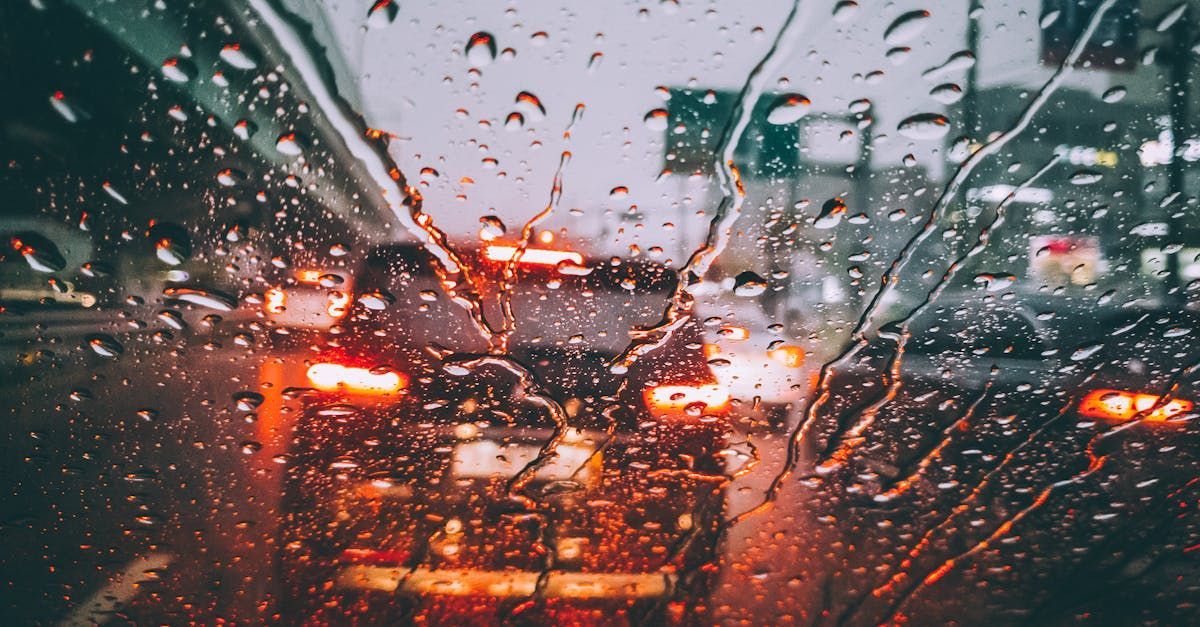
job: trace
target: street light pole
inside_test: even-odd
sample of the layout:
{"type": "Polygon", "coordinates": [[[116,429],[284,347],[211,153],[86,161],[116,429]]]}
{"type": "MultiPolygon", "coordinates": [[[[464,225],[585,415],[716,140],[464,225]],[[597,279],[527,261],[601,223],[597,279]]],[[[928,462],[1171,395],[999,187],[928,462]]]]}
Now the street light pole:
{"type": "MultiPolygon", "coordinates": [[[[1168,194],[1175,197],[1179,203],[1184,196],[1184,161],[1181,148],[1191,136],[1189,120],[1190,91],[1189,78],[1191,59],[1189,36],[1191,29],[1191,11],[1187,11],[1171,28],[1171,41],[1168,59],[1168,102],[1174,147],[1174,152],[1168,165],[1168,194]]],[[[1181,213],[1174,207],[1167,207],[1166,225],[1168,237],[1166,255],[1166,268],[1168,273],[1166,291],[1166,302],[1182,306],[1186,301],[1180,278],[1179,248],[1182,236],[1180,220],[1176,217],[1181,213]]]]}

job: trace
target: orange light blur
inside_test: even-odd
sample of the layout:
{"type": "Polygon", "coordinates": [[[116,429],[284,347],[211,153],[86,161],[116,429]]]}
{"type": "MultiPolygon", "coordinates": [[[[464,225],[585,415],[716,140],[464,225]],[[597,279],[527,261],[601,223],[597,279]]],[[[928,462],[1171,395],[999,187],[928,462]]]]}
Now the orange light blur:
{"type": "MultiPolygon", "coordinates": [[[[526,248],[520,258],[519,263],[524,264],[554,266],[568,260],[576,265],[582,265],[584,260],[581,254],[575,252],[536,248],[526,248]]],[[[493,261],[506,262],[513,258],[517,250],[516,246],[502,245],[488,245],[484,252],[487,259],[493,261]]]]}
{"type": "Polygon", "coordinates": [[[707,361],[708,360],[712,360],[722,353],[720,345],[706,343],[703,347],[703,353],[707,361]]]}
{"type": "Polygon", "coordinates": [[[271,288],[264,293],[264,308],[268,313],[275,314],[282,313],[285,309],[287,297],[285,291],[280,288],[271,288]]]}
{"type": "Polygon", "coordinates": [[[750,333],[747,328],[739,326],[727,325],[720,328],[720,334],[726,339],[732,341],[740,341],[748,339],[750,337],[750,333]]]}
{"type": "MultiPolygon", "coordinates": [[[[1097,389],[1088,393],[1080,404],[1079,411],[1082,415],[1095,418],[1124,421],[1130,420],[1158,404],[1161,396],[1110,389],[1097,389]]],[[[1149,422],[1161,422],[1194,408],[1191,401],[1180,399],[1171,399],[1143,416],[1142,420],[1149,422]]]]}
{"type": "Polygon", "coordinates": [[[347,309],[350,302],[350,297],[347,293],[339,291],[331,291],[328,295],[328,301],[326,309],[328,314],[334,318],[339,318],[343,316],[347,313],[347,309]]]}
{"type": "Polygon", "coordinates": [[[306,376],[315,388],[326,391],[341,390],[365,394],[392,394],[405,387],[406,381],[401,374],[391,371],[377,373],[365,368],[349,367],[332,363],[316,363],[309,367],[306,376]]]}
{"type": "Polygon", "coordinates": [[[313,270],[301,270],[296,272],[295,275],[296,280],[301,283],[312,284],[319,284],[322,274],[322,272],[318,270],[313,270]]]}
{"type": "Polygon", "coordinates": [[[722,386],[718,384],[700,384],[698,385],[663,385],[646,389],[644,393],[645,401],[651,408],[662,411],[678,411],[697,404],[703,404],[707,410],[721,410],[728,404],[730,397],[728,391],[722,386]]]}
{"type": "Polygon", "coordinates": [[[794,368],[801,366],[804,362],[805,356],[803,349],[795,346],[782,346],[769,350],[767,354],[770,358],[787,367],[794,368]]]}

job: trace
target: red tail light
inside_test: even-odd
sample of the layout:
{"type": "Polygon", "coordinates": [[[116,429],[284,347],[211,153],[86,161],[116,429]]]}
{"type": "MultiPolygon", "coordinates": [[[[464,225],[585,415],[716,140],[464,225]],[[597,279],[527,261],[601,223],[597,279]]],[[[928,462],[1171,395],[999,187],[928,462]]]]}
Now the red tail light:
{"type": "MultiPolygon", "coordinates": [[[[1123,421],[1131,420],[1142,412],[1146,412],[1160,403],[1161,397],[1156,395],[1109,389],[1098,389],[1088,393],[1080,404],[1079,411],[1082,415],[1094,418],[1123,421]]],[[[1172,399],[1144,415],[1143,420],[1149,422],[1161,422],[1192,409],[1194,405],[1191,401],[1182,399],[1172,399]]]]}
{"type": "MultiPolygon", "coordinates": [[[[570,262],[576,265],[582,265],[584,261],[583,256],[576,252],[536,248],[525,248],[518,263],[534,265],[555,266],[564,262],[570,262]]],[[[512,259],[516,253],[518,247],[507,245],[490,245],[485,248],[485,256],[489,261],[506,262],[512,259]]]]}
{"type": "Polygon", "coordinates": [[[407,383],[406,377],[394,371],[383,371],[357,367],[349,367],[333,363],[315,363],[307,370],[307,378],[315,388],[326,391],[341,390],[363,394],[393,394],[404,388],[407,383]]]}
{"type": "Polygon", "coordinates": [[[645,402],[652,410],[663,411],[680,411],[695,406],[703,406],[704,410],[713,411],[724,409],[727,405],[730,399],[729,393],[722,385],[713,384],[677,385],[662,385],[646,389],[644,393],[645,402]]]}

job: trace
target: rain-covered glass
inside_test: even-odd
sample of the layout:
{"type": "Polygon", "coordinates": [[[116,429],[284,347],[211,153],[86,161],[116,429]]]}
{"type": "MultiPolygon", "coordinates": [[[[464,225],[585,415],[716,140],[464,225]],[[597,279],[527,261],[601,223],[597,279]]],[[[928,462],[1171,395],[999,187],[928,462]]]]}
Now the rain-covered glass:
{"type": "Polygon", "coordinates": [[[1113,624],[1200,624],[1200,132],[1197,128],[1200,4],[1175,0],[818,1],[404,2],[397,0],[7,0],[0,8],[0,522],[0,613],[5,624],[1113,624]]]}

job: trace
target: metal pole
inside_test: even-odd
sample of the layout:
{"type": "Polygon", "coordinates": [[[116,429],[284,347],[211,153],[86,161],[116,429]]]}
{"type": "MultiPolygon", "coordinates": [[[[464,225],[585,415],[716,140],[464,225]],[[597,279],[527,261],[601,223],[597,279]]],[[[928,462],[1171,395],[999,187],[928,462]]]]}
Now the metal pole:
{"type": "MultiPolygon", "coordinates": [[[[1172,28],[1172,41],[1168,60],[1169,82],[1168,102],[1174,146],[1174,153],[1168,167],[1169,194],[1178,196],[1176,203],[1181,203],[1184,196],[1184,161],[1181,148],[1191,136],[1189,120],[1190,90],[1188,78],[1190,73],[1191,53],[1188,40],[1191,29],[1190,10],[1172,28]]],[[[1179,253],[1177,249],[1182,237],[1180,220],[1176,216],[1179,212],[1178,206],[1167,207],[1167,251],[1166,266],[1168,273],[1166,285],[1166,303],[1182,306],[1186,300],[1179,276],[1180,266],[1179,253]]]]}

